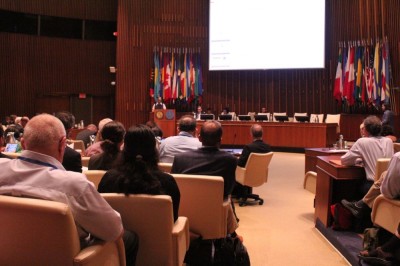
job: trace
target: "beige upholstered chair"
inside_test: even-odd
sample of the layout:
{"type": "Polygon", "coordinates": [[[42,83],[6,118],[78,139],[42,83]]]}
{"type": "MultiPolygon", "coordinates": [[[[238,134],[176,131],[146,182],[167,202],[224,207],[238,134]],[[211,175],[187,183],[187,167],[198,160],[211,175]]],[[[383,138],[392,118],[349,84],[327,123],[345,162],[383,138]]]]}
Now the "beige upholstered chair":
{"type": "Polygon", "coordinates": [[[260,195],[252,194],[252,188],[260,186],[267,182],[268,176],[269,165],[273,156],[273,152],[263,154],[257,153],[251,153],[244,168],[237,165],[236,172],[236,181],[242,185],[247,187],[248,193],[245,195],[241,195],[242,198],[239,202],[239,206],[243,206],[246,205],[248,197],[255,200],[255,201],[259,201],[259,205],[263,205],[263,200],[258,196],[260,195]]]}
{"type": "Polygon", "coordinates": [[[124,194],[110,193],[103,193],[102,195],[106,200],[116,211],[120,213],[123,223],[125,229],[133,231],[139,235],[139,248],[136,263],[137,266],[158,265],[170,265],[179,266],[183,265],[184,257],[189,246],[189,225],[188,218],[180,216],[174,224],[172,201],[170,196],[162,195],[133,195],[125,196],[124,194]]]}
{"type": "Polygon", "coordinates": [[[159,161],[158,166],[161,171],[167,172],[165,173],[170,173],[172,168],[172,163],[160,162],[159,161]]]}
{"type": "Polygon", "coordinates": [[[325,123],[335,123],[337,124],[337,128],[336,133],[340,133],[340,119],[341,115],[339,114],[327,114],[325,121],[325,123]]]}
{"type": "Polygon", "coordinates": [[[316,123],[317,120],[319,123],[323,123],[324,119],[324,114],[311,114],[310,117],[310,123],[316,123]]]}
{"type": "Polygon", "coordinates": [[[3,154],[8,156],[14,159],[18,158],[21,154],[22,153],[10,152],[3,152],[3,154]]]}
{"type": "Polygon", "coordinates": [[[396,153],[400,151],[400,143],[393,143],[394,153],[396,153]]]}
{"type": "Polygon", "coordinates": [[[316,194],[316,187],[317,173],[313,171],[308,171],[305,175],[304,179],[303,188],[314,194],[316,194]]]}
{"type": "Polygon", "coordinates": [[[0,237],[0,247],[1,251],[0,260],[0,265],[125,265],[125,254],[123,242],[121,238],[114,242],[104,242],[100,241],[94,245],[81,250],[80,243],[75,222],[68,205],[58,202],[37,199],[6,196],[0,196],[0,208],[1,218],[0,237]]]}
{"type": "Polygon", "coordinates": [[[296,116],[302,116],[306,117],[309,115],[306,113],[294,113],[293,120],[293,122],[298,122],[296,118],[296,116]]]}
{"type": "Polygon", "coordinates": [[[380,178],[382,173],[388,169],[389,163],[391,159],[392,158],[378,158],[377,161],[376,165],[375,172],[374,180],[376,181],[380,178]]]}
{"type": "Polygon", "coordinates": [[[72,149],[79,150],[82,152],[80,153],[84,153],[86,148],[85,149],[85,145],[83,141],[81,140],[69,140],[74,146],[74,148],[72,149]]]}
{"type": "Polygon", "coordinates": [[[101,170],[87,170],[82,173],[85,174],[88,180],[92,182],[95,185],[96,189],[97,189],[100,182],[102,178],[106,172],[107,171],[101,170]]]}
{"type": "Polygon", "coordinates": [[[254,112],[248,112],[248,114],[251,118],[252,121],[255,121],[254,115],[255,117],[256,113],[254,112]]]}
{"type": "Polygon", "coordinates": [[[226,237],[227,231],[227,214],[231,204],[229,200],[223,201],[224,191],[224,181],[222,177],[218,176],[193,175],[185,174],[173,174],[180,190],[181,196],[180,202],[179,215],[188,217],[190,224],[190,231],[193,235],[200,236],[204,239],[213,239],[226,237]]]}
{"type": "Polygon", "coordinates": [[[389,199],[383,196],[384,195],[379,195],[375,200],[373,206],[371,216],[372,221],[374,224],[379,226],[394,234],[397,230],[398,226],[400,222],[400,200],[389,199]]]}
{"type": "Polygon", "coordinates": [[[83,168],[84,167],[88,167],[90,158],[89,156],[82,156],[81,158],[83,168]]]}

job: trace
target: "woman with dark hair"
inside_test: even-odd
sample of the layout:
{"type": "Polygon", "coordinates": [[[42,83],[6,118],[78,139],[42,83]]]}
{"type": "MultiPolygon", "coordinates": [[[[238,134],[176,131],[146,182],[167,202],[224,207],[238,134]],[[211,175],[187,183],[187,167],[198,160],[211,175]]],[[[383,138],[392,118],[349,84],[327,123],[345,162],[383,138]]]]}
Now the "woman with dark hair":
{"type": "Polygon", "coordinates": [[[90,170],[107,170],[111,169],[114,162],[117,158],[122,144],[125,133],[125,129],[122,123],[115,121],[111,121],[104,125],[103,130],[102,128],[101,134],[103,141],[101,144],[102,151],[104,152],[97,154],[91,156],[89,161],[88,168],[90,170]]]}
{"type": "Polygon", "coordinates": [[[130,128],[127,132],[124,139],[124,148],[117,160],[114,168],[108,171],[103,177],[98,187],[99,193],[109,193],[113,192],[117,193],[132,194],[168,195],[172,197],[174,216],[174,220],[178,219],[178,214],[180,199],[180,191],[174,178],[168,174],[159,170],[158,166],[159,156],[156,147],[156,139],[151,129],[144,125],[138,125],[130,128]]]}

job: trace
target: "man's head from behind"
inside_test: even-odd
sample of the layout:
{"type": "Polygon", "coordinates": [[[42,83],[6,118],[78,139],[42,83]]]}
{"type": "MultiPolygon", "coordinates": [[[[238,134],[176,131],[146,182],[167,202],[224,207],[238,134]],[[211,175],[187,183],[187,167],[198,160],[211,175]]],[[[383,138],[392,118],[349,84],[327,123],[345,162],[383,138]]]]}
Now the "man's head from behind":
{"type": "Polygon", "coordinates": [[[193,116],[187,115],[185,115],[181,117],[178,124],[178,130],[181,131],[188,132],[193,134],[195,132],[196,128],[196,121],[193,116]]]}
{"type": "Polygon", "coordinates": [[[75,118],[73,114],[67,111],[60,111],[55,114],[55,118],[56,117],[61,121],[63,125],[65,130],[66,130],[68,136],[69,131],[74,127],[75,122],[75,118]]]}
{"type": "Polygon", "coordinates": [[[365,128],[365,130],[369,137],[370,136],[379,136],[381,132],[382,128],[382,124],[380,119],[376,116],[368,116],[364,121],[363,123],[365,128]]]}
{"type": "Polygon", "coordinates": [[[48,155],[56,159],[61,162],[63,158],[65,148],[66,136],[66,132],[64,127],[61,121],[57,118],[51,115],[47,114],[42,114],[34,117],[28,122],[25,128],[23,136],[21,142],[24,149],[48,155]]]}
{"type": "Polygon", "coordinates": [[[255,139],[262,139],[263,133],[263,129],[260,124],[255,124],[251,126],[251,134],[254,140],[255,139]]]}
{"type": "Polygon", "coordinates": [[[220,144],[222,136],[222,128],[220,123],[216,121],[212,120],[214,121],[205,121],[201,129],[199,139],[202,143],[203,146],[214,146],[218,147],[220,144]]]}

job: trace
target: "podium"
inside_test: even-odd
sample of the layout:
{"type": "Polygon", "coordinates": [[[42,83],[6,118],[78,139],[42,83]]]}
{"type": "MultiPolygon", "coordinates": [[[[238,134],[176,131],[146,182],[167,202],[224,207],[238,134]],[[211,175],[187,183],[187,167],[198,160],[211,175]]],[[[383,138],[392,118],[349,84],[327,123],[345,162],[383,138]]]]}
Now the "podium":
{"type": "Polygon", "coordinates": [[[163,132],[163,138],[176,135],[176,116],[175,109],[165,109],[167,110],[161,109],[156,109],[153,114],[153,118],[155,123],[160,127],[163,132]]]}

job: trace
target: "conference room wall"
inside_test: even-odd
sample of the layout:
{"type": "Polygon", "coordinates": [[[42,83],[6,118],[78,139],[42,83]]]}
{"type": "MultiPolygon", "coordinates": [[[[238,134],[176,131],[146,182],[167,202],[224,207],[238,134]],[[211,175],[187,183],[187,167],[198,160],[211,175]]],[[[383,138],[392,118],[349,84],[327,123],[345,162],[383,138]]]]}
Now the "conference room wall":
{"type": "MultiPolygon", "coordinates": [[[[287,112],[290,116],[295,112],[320,113],[353,113],[355,111],[339,107],[332,96],[337,63],[338,43],[344,41],[388,37],[391,49],[393,84],[399,84],[399,50],[398,37],[400,33],[400,24],[397,11],[400,7],[399,1],[391,0],[380,1],[364,0],[351,1],[343,0],[326,0],[326,34],[325,69],[294,70],[224,71],[208,72],[208,1],[189,0],[184,2],[176,0],[154,1],[140,0],[136,1],[120,0],[118,10],[118,26],[117,61],[118,69],[117,76],[118,84],[116,90],[116,115],[119,120],[128,123],[148,120],[148,112],[151,108],[149,93],[149,79],[154,47],[178,47],[199,48],[202,54],[203,74],[203,109],[209,107],[217,113],[227,106],[238,114],[244,114],[250,111],[259,111],[261,106],[266,106],[270,112],[287,112]]],[[[296,49],[296,42],[307,42],[307,40],[293,40],[293,49],[296,49]]],[[[396,100],[394,109],[398,109],[396,100]]],[[[262,34],[261,28],[258,34],[262,34]]],[[[276,41],[271,37],[271,41],[276,41]]]]}

